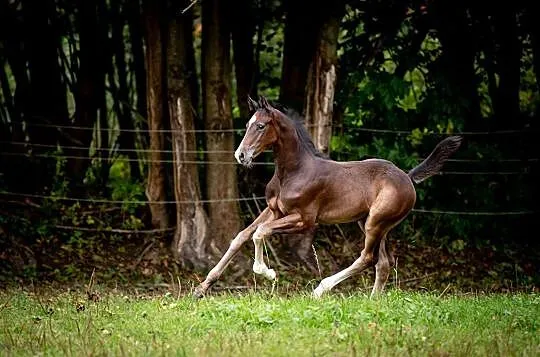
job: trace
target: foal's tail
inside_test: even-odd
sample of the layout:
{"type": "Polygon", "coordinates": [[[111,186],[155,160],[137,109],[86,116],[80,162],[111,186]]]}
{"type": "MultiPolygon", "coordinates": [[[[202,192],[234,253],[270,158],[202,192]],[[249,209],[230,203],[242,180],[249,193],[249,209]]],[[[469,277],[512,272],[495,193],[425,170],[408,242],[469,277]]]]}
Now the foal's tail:
{"type": "Polygon", "coordinates": [[[459,136],[451,136],[441,141],[427,158],[417,166],[410,171],[409,171],[408,175],[414,183],[419,183],[432,176],[438,173],[444,163],[453,153],[457,151],[463,138],[459,136]]]}

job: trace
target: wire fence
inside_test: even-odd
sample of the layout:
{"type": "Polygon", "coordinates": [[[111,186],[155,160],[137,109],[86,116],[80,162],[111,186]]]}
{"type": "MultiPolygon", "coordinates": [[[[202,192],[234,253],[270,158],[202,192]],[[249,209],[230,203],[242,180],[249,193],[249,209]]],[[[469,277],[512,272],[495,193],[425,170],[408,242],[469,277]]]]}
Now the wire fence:
{"type": "MultiPolygon", "coordinates": [[[[29,142],[13,141],[0,141],[0,144],[11,145],[16,147],[27,146],[29,150],[33,148],[44,148],[66,150],[89,150],[93,152],[98,152],[115,153],[119,155],[129,153],[160,153],[171,154],[177,151],[170,149],[149,149],[139,148],[141,149],[119,148],[118,146],[110,147],[100,147],[74,146],[43,144],[33,144],[29,142]]],[[[453,159],[451,158],[446,160],[447,162],[466,163],[527,163],[538,162],[540,158],[526,158],[504,159],[493,159],[489,158],[481,159],[473,159],[467,158],[453,159]]],[[[180,153],[199,154],[234,154],[234,150],[206,150],[200,149],[198,150],[181,150],[180,153]]],[[[339,150],[333,150],[332,153],[345,154],[351,154],[350,152],[339,150]]],[[[25,154],[19,152],[17,153],[4,153],[4,155],[21,154],[25,154]]],[[[417,159],[421,161],[426,158],[422,157],[417,159]]],[[[265,150],[264,153],[270,153],[270,150],[265,150]]],[[[27,153],[26,155],[32,155],[27,153]]]]}
{"type": "MultiPolygon", "coordinates": [[[[237,165],[237,162],[233,160],[229,161],[217,160],[213,161],[207,160],[186,160],[164,159],[156,159],[143,156],[139,158],[121,157],[117,156],[83,155],[69,155],[57,153],[10,152],[0,152],[0,156],[9,156],[33,158],[38,158],[61,159],[67,160],[71,159],[84,160],[113,162],[117,160],[128,162],[159,163],[170,163],[196,165],[237,165]]],[[[176,150],[128,149],[120,149],[116,147],[98,148],[89,148],[85,146],[71,146],[44,144],[33,144],[29,142],[20,142],[0,141],[0,144],[17,146],[28,146],[28,151],[35,147],[42,147],[65,151],[66,150],[80,150],[100,152],[113,152],[119,155],[131,153],[141,154],[153,153],[157,152],[161,153],[172,154],[176,150]]],[[[448,159],[447,162],[462,163],[482,163],[486,164],[507,163],[520,163],[527,164],[539,162],[539,158],[531,158],[493,159],[472,159],[468,158],[452,159],[448,159]]],[[[506,171],[441,171],[438,175],[525,175],[529,173],[526,167],[522,170],[506,171]]],[[[202,154],[228,154],[232,156],[235,150],[184,150],[177,153],[202,154]]],[[[274,162],[253,162],[252,165],[257,166],[275,166],[274,162]]],[[[346,151],[334,151],[335,154],[352,154],[346,151]]],[[[426,158],[417,158],[418,162],[426,158]]],[[[271,151],[266,150],[267,153],[271,151]]]]}
{"type": "MultiPolygon", "coordinates": [[[[45,148],[64,151],[89,151],[97,155],[69,155],[57,153],[49,154],[26,152],[0,152],[0,156],[49,158],[54,159],[76,159],[101,161],[105,160],[112,161],[119,159],[129,162],[133,161],[149,163],[153,162],[202,165],[238,165],[235,161],[184,160],[162,159],[152,159],[143,155],[155,153],[172,154],[177,151],[169,149],[121,148],[117,145],[110,147],[91,147],[71,145],[35,144],[28,141],[0,141],[3,145],[30,150],[34,148],[45,148]],[[124,155],[134,153],[143,158],[135,159],[127,157],[100,156],[96,153],[124,155]]],[[[265,200],[265,196],[239,197],[177,201],[173,200],[150,202],[146,200],[117,200],[101,198],[82,198],[63,196],[31,194],[19,192],[0,191],[0,196],[21,198],[25,200],[32,199],[68,202],[83,202],[91,204],[118,205],[178,204],[182,205],[255,201],[260,200],[265,200]]],[[[58,130],[73,130],[144,133],[156,132],[163,133],[243,133],[245,129],[228,128],[224,129],[202,129],[184,130],[162,129],[132,129],[89,127],[70,125],[58,125],[38,123],[10,123],[14,125],[20,124],[26,127],[45,128],[50,128],[58,130]]],[[[462,211],[416,208],[411,211],[416,214],[463,216],[525,216],[538,214],[539,212],[526,210],[510,211],[462,211]]],[[[175,228],[130,230],[115,228],[103,229],[61,225],[55,225],[57,229],[125,234],[138,233],[154,233],[171,231],[175,228]]],[[[497,159],[467,158],[449,159],[448,162],[463,163],[514,163],[529,164],[538,162],[540,158],[532,157],[525,158],[509,158],[497,159]]],[[[527,134],[530,130],[505,130],[497,131],[440,133],[430,132],[421,135],[444,136],[454,135],[473,136],[479,136],[527,134]]],[[[529,174],[528,168],[522,170],[506,171],[442,171],[439,175],[524,175],[529,174]]],[[[402,135],[409,135],[413,131],[341,126],[335,126],[331,128],[350,131],[402,135]]],[[[178,153],[201,154],[233,154],[234,150],[198,150],[183,150],[178,153]]],[[[257,162],[253,165],[274,166],[273,162],[257,162]]],[[[352,154],[346,151],[333,151],[339,154],[352,154]]]]}
{"type": "Polygon", "coordinates": [[[183,201],[171,200],[156,201],[138,200],[117,200],[105,199],[83,198],[79,198],[63,196],[45,195],[22,193],[14,192],[0,191],[0,195],[9,196],[28,198],[44,199],[48,200],[57,201],[84,202],[90,203],[111,204],[156,204],[160,205],[177,204],[186,204],[209,203],[231,202],[250,201],[261,199],[265,199],[265,196],[227,198],[215,199],[187,200],[183,201]]]}
{"type": "MultiPolygon", "coordinates": [[[[237,161],[228,161],[188,160],[160,159],[134,159],[125,157],[120,160],[130,162],[161,163],[171,163],[197,165],[238,165],[237,161]]],[[[98,161],[114,161],[114,158],[110,158],[97,156],[60,155],[22,153],[3,152],[0,155],[5,156],[10,156],[34,158],[67,159],[76,159],[98,161]]],[[[518,171],[441,171],[438,175],[525,175],[530,173],[526,170],[522,170],[518,171]]],[[[271,162],[252,162],[251,165],[258,166],[275,166],[275,163],[271,162]]],[[[528,159],[525,162],[537,162],[539,159],[528,159]]],[[[508,162],[524,162],[516,159],[508,162]]],[[[458,162],[471,162],[469,161],[455,161],[458,162]]],[[[481,161],[472,161],[475,162],[483,162],[481,161]]]]}
{"type": "MultiPolygon", "coordinates": [[[[25,122],[11,122],[10,125],[18,125],[28,127],[44,128],[88,131],[124,132],[137,133],[145,132],[152,133],[240,133],[245,131],[245,128],[200,129],[181,130],[169,129],[153,129],[145,128],[129,129],[117,127],[115,128],[103,128],[96,126],[59,125],[53,124],[25,122]]],[[[479,131],[466,131],[442,133],[430,132],[422,133],[422,135],[446,136],[457,135],[471,136],[494,135],[501,135],[524,134],[532,133],[532,131],[527,129],[515,129],[511,130],[479,131]]],[[[412,134],[412,130],[403,130],[387,129],[371,128],[330,124],[326,125],[309,124],[305,127],[327,127],[344,130],[374,133],[380,133],[402,135],[412,134]]]]}
{"type": "MultiPolygon", "coordinates": [[[[97,147],[77,146],[62,145],[42,144],[34,144],[29,142],[19,141],[0,141],[0,144],[11,145],[17,147],[26,146],[28,150],[35,148],[46,148],[60,150],[88,150],[92,152],[98,152],[115,153],[119,155],[130,153],[159,153],[172,154],[177,150],[167,149],[121,148],[117,146],[111,147],[97,147]]],[[[519,163],[527,163],[538,162],[540,158],[529,158],[499,159],[486,158],[484,159],[473,159],[467,158],[453,159],[451,158],[446,160],[447,162],[468,163],[508,163],[512,162],[519,163]]],[[[207,150],[200,149],[196,150],[184,150],[178,151],[179,153],[200,154],[234,154],[234,150],[207,150]]],[[[17,152],[16,153],[6,152],[0,154],[7,155],[19,155],[36,156],[36,154],[17,152]]],[[[341,150],[333,150],[332,153],[352,155],[350,152],[341,150]]],[[[75,158],[82,158],[97,159],[100,157],[88,156],[72,156],[75,158]]],[[[55,155],[41,156],[44,157],[56,157],[63,158],[61,154],[55,155]]],[[[272,150],[265,150],[264,153],[270,153],[272,150]]],[[[421,161],[426,158],[422,157],[417,159],[421,161]]],[[[163,161],[167,163],[172,161],[163,161]]]]}
{"type": "MultiPolygon", "coordinates": [[[[187,200],[180,201],[174,200],[155,201],[139,200],[118,200],[106,199],[84,198],[79,198],[64,196],[44,195],[4,191],[0,191],[0,196],[7,196],[39,199],[55,201],[84,202],[94,204],[112,204],[116,205],[133,204],[138,204],[142,205],[151,204],[188,204],[230,202],[240,202],[247,201],[266,200],[265,196],[242,197],[215,199],[187,200]]],[[[500,212],[486,211],[459,211],[443,210],[416,208],[411,211],[418,213],[436,214],[457,215],[495,216],[507,216],[538,214],[540,212],[523,210],[517,211],[504,211],[500,212]]]]}

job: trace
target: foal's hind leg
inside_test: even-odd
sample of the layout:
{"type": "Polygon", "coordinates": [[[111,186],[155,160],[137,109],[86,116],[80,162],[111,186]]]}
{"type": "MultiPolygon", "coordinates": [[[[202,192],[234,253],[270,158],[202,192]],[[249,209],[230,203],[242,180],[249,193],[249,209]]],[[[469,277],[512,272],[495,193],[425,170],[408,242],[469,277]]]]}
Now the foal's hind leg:
{"type": "Polygon", "coordinates": [[[379,248],[379,256],[376,266],[375,264],[376,272],[375,283],[370,297],[374,297],[380,294],[384,289],[386,283],[388,279],[391,269],[395,262],[394,258],[386,247],[386,243],[387,237],[385,236],[381,241],[379,248]]]}
{"type": "MultiPolygon", "coordinates": [[[[378,263],[380,246],[381,242],[389,231],[403,220],[414,204],[415,200],[415,196],[414,189],[411,185],[409,190],[402,190],[398,192],[393,186],[381,190],[372,205],[364,226],[365,236],[365,246],[360,257],[352,265],[340,272],[332,276],[323,279],[314,292],[314,297],[319,297],[340,282],[355,274],[362,272],[365,269],[378,263]]],[[[386,280],[388,275],[382,275],[384,268],[381,272],[377,292],[386,280]]]]}
{"type": "Polygon", "coordinates": [[[369,216],[364,227],[366,237],[365,240],[365,246],[360,257],[347,268],[333,275],[322,280],[317,288],[314,290],[313,295],[318,298],[331,289],[337,284],[353,275],[358,274],[367,268],[376,264],[378,259],[379,245],[382,239],[386,234],[390,227],[387,227],[384,222],[380,222],[375,218],[369,216]]]}
{"type": "MultiPolygon", "coordinates": [[[[390,273],[391,268],[394,266],[395,262],[394,258],[391,253],[386,246],[387,236],[384,236],[381,240],[379,247],[379,253],[377,262],[375,266],[376,275],[375,279],[375,283],[370,297],[374,297],[382,292],[387,281],[390,273]]],[[[363,233],[365,234],[364,221],[360,220],[358,223],[363,233]]]]}
{"type": "Polygon", "coordinates": [[[320,270],[318,266],[317,259],[315,255],[313,244],[315,232],[315,230],[311,229],[300,235],[299,241],[294,247],[294,253],[299,260],[305,264],[312,274],[316,275],[320,274],[320,270]]]}

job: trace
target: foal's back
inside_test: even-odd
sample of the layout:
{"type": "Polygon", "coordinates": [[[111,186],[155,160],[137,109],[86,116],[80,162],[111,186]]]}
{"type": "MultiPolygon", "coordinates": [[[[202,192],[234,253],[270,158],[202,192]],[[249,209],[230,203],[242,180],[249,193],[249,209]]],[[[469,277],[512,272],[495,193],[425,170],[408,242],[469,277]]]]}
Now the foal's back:
{"type": "Polygon", "coordinates": [[[373,210],[383,211],[391,219],[399,220],[409,212],[415,204],[416,194],[412,181],[406,173],[389,161],[380,159],[370,159],[359,161],[340,162],[329,160],[320,159],[317,166],[324,181],[324,188],[321,193],[318,220],[322,223],[342,223],[354,221],[364,218],[373,210]]]}

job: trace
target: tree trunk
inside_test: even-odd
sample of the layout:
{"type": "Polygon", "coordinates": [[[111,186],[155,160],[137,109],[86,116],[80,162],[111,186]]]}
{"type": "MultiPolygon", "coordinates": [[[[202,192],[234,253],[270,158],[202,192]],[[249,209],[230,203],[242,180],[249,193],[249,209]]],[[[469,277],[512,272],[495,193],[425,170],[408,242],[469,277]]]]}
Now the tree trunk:
{"type": "Polygon", "coordinates": [[[203,115],[206,129],[213,131],[206,133],[207,159],[210,163],[206,166],[207,172],[206,183],[208,199],[217,201],[209,203],[209,214],[214,242],[221,249],[227,247],[231,239],[237,234],[240,227],[239,207],[237,202],[219,202],[220,200],[238,198],[237,178],[235,165],[225,164],[232,162],[234,147],[234,134],[230,131],[233,127],[231,103],[231,74],[230,51],[230,34],[225,11],[228,4],[223,0],[204,0],[202,4],[202,20],[203,34],[202,43],[203,109],[203,115]]]}
{"type": "MultiPolygon", "coordinates": [[[[29,102],[30,85],[27,70],[27,56],[21,43],[25,42],[24,24],[19,24],[16,9],[10,7],[7,2],[0,2],[0,29],[5,35],[9,30],[10,35],[3,40],[3,53],[6,58],[14,80],[16,85],[14,91],[12,100],[13,104],[12,110],[10,114],[11,126],[10,140],[14,142],[20,142],[25,141],[26,133],[23,123],[25,108],[27,108],[29,102]]],[[[36,184],[35,179],[39,176],[27,174],[34,168],[29,159],[30,158],[23,156],[19,157],[15,156],[3,156],[2,166],[9,169],[4,171],[4,178],[7,187],[16,192],[30,192],[35,189],[39,190],[36,184]]],[[[29,149],[25,146],[11,146],[10,151],[17,153],[27,153],[29,149]]],[[[2,79],[2,85],[7,87],[7,92],[11,91],[6,74],[6,79],[2,79]]]]}
{"type": "Polygon", "coordinates": [[[133,0],[126,3],[132,55],[132,69],[135,79],[136,101],[136,112],[137,122],[139,123],[138,127],[142,129],[140,136],[141,143],[145,149],[148,145],[148,136],[145,131],[148,127],[147,120],[140,120],[146,117],[147,112],[146,91],[146,74],[144,53],[143,28],[142,16],[141,15],[139,0],[133,0]]]}
{"type": "MultiPolygon", "coordinates": [[[[54,145],[58,143],[58,131],[53,127],[44,127],[38,125],[65,125],[68,121],[68,113],[66,103],[66,88],[62,81],[61,69],[59,64],[57,51],[60,45],[60,35],[55,33],[50,23],[55,21],[56,12],[55,7],[55,2],[50,0],[41,1],[24,1],[23,5],[25,25],[27,35],[25,44],[28,60],[28,72],[30,76],[30,81],[28,101],[22,108],[25,121],[30,124],[27,130],[30,142],[36,145],[33,149],[34,153],[50,151],[52,149],[39,145],[54,145]]],[[[35,171],[30,177],[34,178],[34,189],[38,191],[51,185],[56,163],[53,158],[39,158],[35,164],[35,171]]]]}
{"type": "Polygon", "coordinates": [[[103,93],[100,98],[99,113],[99,120],[97,141],[95,146],[100,149],[97,156],[100,158],[100,170],[99,181],[103,192],[107,192],[107,185],[111,166],[110,159],[111,152],[110,149],[110,137],[107,113],[106,98],[105,93],[103,93]]]}
{"type": "Polygon", "coordinates": [[[309,67],[313,57],[319,32],[320,22],[320,16],[317,5],[307,0],[287,1],[287,13],[285,27],[283,58],[282,73],[280,89],[280,102],[297,110],[300,111],[304,108],[305,91],[309,67]]]}
{"type": "Polygon", "coordinates": [[[195,73],[191,73],[186,62],[188,56],[186,52],[194,47],[189,45],[192,20],[190,12],[169,20],[168,28],[167,67],[167,91],[169,115],[172,131],[174,166],[174,190],[176,203],[176,228],[171,248],[174,257],[184,266],[204,267],[207,260],[206,254],[209,236],[208,219],[202,203],[197,166],[192,163],[196,158],[196,145],[194,129],[194,110],[191,99],[190,76],[195,76],[195,73]]]}
{"type": "Polygon", "coordinates": [[[341,14],[341,7],[334,5],[334,9],[329,9],[331,10],[323,21],[319,33],[315,54],[312,61],[308,75],[305,112],[306,124],[316,147],[320,151],[328,154],[332,127],[334,97],[337,75],[336,76],[338,58],[337,54],[338,38],[340,26],[341,14]]]}
{"type": "Polygon", "coordinates": [[[241,118],[247,119],[249,115],[247,100],[248,95],[254,96],[254,92],[253,81],[255,72],[254,63],[254,50],[253,39],[255,32],[255,28],[254,15],[251,6],[251,1],[245,0],[234,0],[230,6],[234,8],[231,13],[233,17],[231,27],[233,46],[234,61],[236,78],[237,96],[237,102],[241,118]]]}
{"type": "Polygon", "coordinates": [[[499,84],[495,101],[495,112],[496,130],[502,130],[509,129],[519,123],[520,105],[519,101],[520,67],[521,52],[516,17],[516,11],[511,4],[504,4],[498,3],[495,18],[495,30],[497,42],[499,43],[499,49],[497,53],[497,71],[499,75],[499,84]]]}
{"type": "MultiPolygon", "coordinates": [[[[130,174],[131,179],[138,181],[141,179],[141,174],[137,154],[135,150],[136,137],[135,126],[133,120],[130,101],[126,65],[127,67],[124,44],[124,28],[125,20],[121,14],[120,4],[115,1],[111,2],[112,26],[112,46],[115,60],[118,82],[117,91],[115,92],[114,105],[116,113],[118,118],[120,130],[119,139],[119,146],[120,150],[124,150],[129,160],[130,174]]],[[[110,78],[110,82],[114,84],[114,76],[110,78]]]]}
{"type": "Polygon", "coordinates": [[[109,82],[111,86],[114,81],[114,63],[111,40],[109,37],[109,26],[112,22],[107,9],[107,5],[106,0],[98,0],[98,13],[101,14],[98,26],[101,46],[101,54],[100,58],[101,62],[100,73],[100,77],[98,83],[97,95],[99,119],[97,125],[95,143],[95,147],[100,149],[98,155],[100,162],[100,172],[98,181],[104,194],[108,194],[108,181],[110,172],[111,162],[110,158],[112,154],[111,147],[115,147],[110,137],[114,137],[109,130],[110,128],[108,117],[109,113],[107,106],[108,93],[105,89],[105,84],[107,73],[109,76],[109,82]]]}
{"type": "MultiPolygon", "coordinates": [[[[193,25],[192,16],[190,21],[184,21],[183,34],[185,41],[186,52],[184,65],[188,75],[187,79],[189,85],[191,101],[194,115],[194,121],[197,117],[199,112],[200,98],[200,89],[197,74],[197,68],[195,54],[193,31],[193,25]]],[[[188,14],[182,15],[188,17],[188,14]]],[[[184,8],[188,6],[187,3],[184,8]]]]}
{"type": "Polygon", "coordinates": [[[99,104],[98,94],[103,90],[103,73],[101,53],[101,38],[98,23],[99,14],[97,0],[78,0],[78,20],[80,24],[79,36],[80,40],[79,63],[80,63],[75,96],[76,108],[74,126],[84,128],[71,130],[70,135],[73,140],[72,144],[81,148],[66,150],[67,155],[77,157],[69,159],[66,166],[67,175],[70,180],[71,190],[78,191],[82,189],[82,183],[89,165],[90,161],[86,159],[89,155],[89,150],[92,139],[93,131],[88,129],[95,126],[99,104]]]}
{"type": "Polygon", "coordinates": [[[253,74],[251,88],[255,96],[258,86],[261,80],[261,73],[260,58],[262,50],[263,39],[263,35],[265,23],[265,6],[266,2],[262,1],[258,5],[257,9],[256,30],[256,38],[254,50],[254,55],[253,74]]]}
{"type": "Polygon", "coordinates": [[[146,53],[147,73],[147,92],[149,136],[149,164],[146,194],[149,201],[152,223],[154,227],[164,229],[169,227],[169,217],[166,205],[160,202],[166,201],[166,178],[165,167],[162,161],[162,152],[165,143],[163,131],[164,113],[163,107],[164,85],[163,81],[164,71],[164,59],[162,47],[160,16],[162,12],[162,1],[147,0],[145,4],[146,53]]]}

